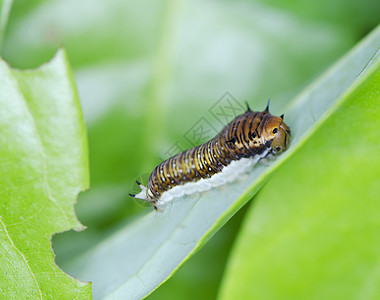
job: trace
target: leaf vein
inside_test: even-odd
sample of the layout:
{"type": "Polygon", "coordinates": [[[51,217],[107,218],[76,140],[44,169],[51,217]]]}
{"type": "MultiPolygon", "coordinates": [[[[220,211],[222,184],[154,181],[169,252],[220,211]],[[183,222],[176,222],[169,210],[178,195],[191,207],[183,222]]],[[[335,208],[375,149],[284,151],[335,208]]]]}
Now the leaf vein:
{"type": "Polygon", "coordinates": [[[40,295],[40,299],[43,299],[41,290],[38,282],[27,260],[23,253],[18,249],[11,238],[5,225],[1,217],[0,216],[0,221],[3,227],[7,237],[10,242],[12,246],[21,257],[24,262],[29,270],[36,285],[39,293],[40,295]]]}

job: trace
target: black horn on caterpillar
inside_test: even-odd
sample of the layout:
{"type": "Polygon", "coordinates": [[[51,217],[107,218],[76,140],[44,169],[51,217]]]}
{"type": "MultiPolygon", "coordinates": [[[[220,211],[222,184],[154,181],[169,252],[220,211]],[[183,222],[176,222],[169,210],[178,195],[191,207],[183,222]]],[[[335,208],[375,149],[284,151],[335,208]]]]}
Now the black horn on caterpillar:
{"type": "Polygon", "coordinates": [[[267,104],[267,105],[265,109],[266,112],[269,112],[270,100],[269,98],[267,104]]]}
{"type": "Polygon", "coordinates": [[[247,109],[246,112],[250,112],[251,110],[249,106],[249,105],[248,101],[245,102],[246,104],[247,109]]]}

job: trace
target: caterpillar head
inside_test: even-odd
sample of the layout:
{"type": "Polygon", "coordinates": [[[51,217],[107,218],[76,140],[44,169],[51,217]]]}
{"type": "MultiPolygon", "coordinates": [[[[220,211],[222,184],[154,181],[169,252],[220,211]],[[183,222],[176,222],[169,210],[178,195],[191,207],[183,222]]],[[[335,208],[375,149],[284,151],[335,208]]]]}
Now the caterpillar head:
{"type": "Polygon", "coordinates": [[[266,139],[269,141],[272,141],[270,146],[274,154],[280,153],[284,151],[288,148],[290,139],[290,130],[288,126],[284,122],[284,114],[279,117],[272,116],[266,125],[265,130],[266,139]]]}

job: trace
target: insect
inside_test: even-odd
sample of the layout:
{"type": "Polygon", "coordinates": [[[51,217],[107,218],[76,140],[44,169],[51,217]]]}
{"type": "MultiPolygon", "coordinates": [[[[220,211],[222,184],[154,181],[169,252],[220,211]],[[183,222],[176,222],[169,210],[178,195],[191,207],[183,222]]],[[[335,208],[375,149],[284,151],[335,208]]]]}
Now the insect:
{"type": "Polygon", "coordinates": [[[269,114],[269,100],[266,109],[261,112],[252,112],[247,103],[247,111],[238,116],[222,129],[220,133],[206,143],[192,148],[174,156],[156,166],[149,178],[147,187],[136,181],[141,190],[138,194],[128,194],[132,197],[145,200],[153,206],[156,210],[175,199],[184,195],[208,190],[212,188],[235,180],[240,175],[261,159],[270,156],[276,155],[288,149],[290,138],[290,129],[284,122],[284,115],[277,117],[269,114]]]}

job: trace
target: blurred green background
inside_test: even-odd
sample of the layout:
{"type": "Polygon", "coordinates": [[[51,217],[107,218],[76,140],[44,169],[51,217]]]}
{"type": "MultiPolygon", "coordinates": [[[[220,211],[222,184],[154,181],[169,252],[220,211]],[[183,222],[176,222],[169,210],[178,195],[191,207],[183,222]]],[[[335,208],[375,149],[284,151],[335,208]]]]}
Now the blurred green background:
{"type": "MultiPolygon", "coordinates": [[[[167,152],[176,141],[185,149],[192,145],[183,135],[203,116],[215,129],[221,129],[221,124],[209,114],[209,109],[228,91],[242,106],[246,100],[255,111],[265,108],[267,99],[271,98],[271,112],[279,115],[292,98],[331,64],[345,53],[379,23],[380,2],[373,0],[309,1],[305,0],[237,1],[179,1],[66,0],[44,1],[14,0],[0,53],[11,66],[24,69],[35,67],[49,60],[61,45],[66,48],[73,69],[87,127],[90,152],[91,189],[80,195],[76,209],[79,219],[89,229],[80,233],[70,232],[58,235],[53,239],[58,264],[86,250],[120,227],[147,212],[151,209],[129,198],[128,193],[135,189],[134,180],[149,173],[160,160],[167,157],[167,152]]],[[[149,297],[153,299],[166,299],[173,297],[187,299],[211,299],[215,297],[230,249],[245,213],[246,208],[238,213],[211,241],[178,271],[172,278],[149,297]]]]}

